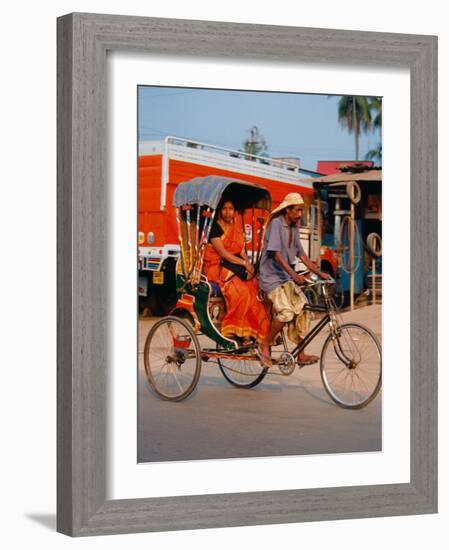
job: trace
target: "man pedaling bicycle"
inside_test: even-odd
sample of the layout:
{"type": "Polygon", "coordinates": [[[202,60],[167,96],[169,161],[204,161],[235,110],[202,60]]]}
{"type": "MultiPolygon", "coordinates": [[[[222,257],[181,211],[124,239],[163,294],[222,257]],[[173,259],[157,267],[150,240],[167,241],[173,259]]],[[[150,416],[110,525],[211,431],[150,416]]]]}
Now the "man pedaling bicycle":
{"type": "MultiPolygon", "coordinates": [[[[310,321],[308,312],[303,310],[307,300],[300,287],[306,282],[306,278],[294,271],[293,264],[298,256],[306,267],[322,279],[331,279],[329,275],[319,270],[306,254],[301,244],[298,225],[302,215],[304,204],[302,196],[296,192],[286,195],[282,203],[271,213],[266,231],[260,264],[259,281],[260,287],[272,304],[272,318],[269,332],[265,339],[258,345],[258,351],[263,365],[267,367],[272,366],[270,346],[283,326],[288,322],[288,336],[295,344],[299,344],[308,332],[310,321]]],[[[297,357],[298,364],[302,366],[318,362],[318,357],[313,355],[306,355],[303,350],[297,357]]]]}

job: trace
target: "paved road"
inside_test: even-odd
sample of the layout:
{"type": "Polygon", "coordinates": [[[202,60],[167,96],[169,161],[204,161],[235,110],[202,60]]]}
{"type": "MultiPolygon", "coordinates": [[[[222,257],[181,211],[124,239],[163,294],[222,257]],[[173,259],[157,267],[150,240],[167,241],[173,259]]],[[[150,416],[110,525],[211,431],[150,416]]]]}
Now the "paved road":
{"type": "MultiPolygon", "coordinates": [[[[298,369],[290,376],[269,375],[255,388],[248,390],[236,389],[226,381],[216,365],[204,363],[198,387],[188,399],[179,403],[162,401],[149,389],[144,373],[142,352],[139,358],[139,386],[138,461],[143,462],[265,456],[279,456],[380,450],[382,442],[381,407],[381,393],[364,409],[356,411],[343,409],[334,404],[327,395],[322,384],[318,366],[314,365],[298,369]]],[[[366,325],[380,337],[381,325],[381,306],[373,305],[343,314],[345,321],[352,320],[366,325]]],[[[143,349],[145,337],[155,319],[141,319],[139,325],[140,337],[139,349],[143,349]]],[[[325,335],[324,331],[306,350],[319,355],[325,335]]]]}

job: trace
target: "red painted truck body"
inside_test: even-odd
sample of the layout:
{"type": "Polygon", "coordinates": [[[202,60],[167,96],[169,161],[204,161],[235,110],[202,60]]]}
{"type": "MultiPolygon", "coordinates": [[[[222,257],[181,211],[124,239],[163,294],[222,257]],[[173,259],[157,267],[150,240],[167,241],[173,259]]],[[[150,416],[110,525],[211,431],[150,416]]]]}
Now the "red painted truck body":
{"type": "Polygon", "coordinates": [[[174,290],[174,271],[179,249],[175,211],[172,205],[174,190],[179,183],[198,177],[213,175],[229,177],[261,185],[270,191],[274,209],[289,192],[299,192],[303,196],[308,207],[306,225],[301,228],[301,236],[305,249],[312,258],[318,260],[320,252],[313,215],[314,191],[311,183],[304,182],[308,175],[301,171],[299,167],[279,160],[253,156],[240,152],[181,139],[168,137],[164,141],[152,142],[140,142],[139,147],[138,170],[139,292],[142,299],[146,298],[152,310],[164,312],[166,304],[171,301],[174,290]]]}

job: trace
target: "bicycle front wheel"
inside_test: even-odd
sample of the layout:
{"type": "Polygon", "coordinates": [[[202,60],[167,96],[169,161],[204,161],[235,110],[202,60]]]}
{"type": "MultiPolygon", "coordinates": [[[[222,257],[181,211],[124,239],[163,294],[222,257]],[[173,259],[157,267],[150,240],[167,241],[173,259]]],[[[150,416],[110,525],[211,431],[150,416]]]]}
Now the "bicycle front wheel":
{"type": "Polygon", "coordinates": [[[322,381],[327,392],[331,399],[341,407],[353,409],[360,409],[369,404],[377,395],[381,387],[382,368],[381,351],[380,345],[373,333],[366,327],[353,323],[339,325],[334,333],[330,333],[323,346],[320,363],[320,369],[322,381]]]}
{"type": "Polygon", "coordinates": [[[144,362],[147,379],[150,385],[158,395],[164,399],[174,401],[181,401],[190,395],[197,385],[201,369],[201,356],[199,342],[190,324],[186,320],[171,316],[167,316],[156,322],[148,334],[144,349],[144,362]]]}

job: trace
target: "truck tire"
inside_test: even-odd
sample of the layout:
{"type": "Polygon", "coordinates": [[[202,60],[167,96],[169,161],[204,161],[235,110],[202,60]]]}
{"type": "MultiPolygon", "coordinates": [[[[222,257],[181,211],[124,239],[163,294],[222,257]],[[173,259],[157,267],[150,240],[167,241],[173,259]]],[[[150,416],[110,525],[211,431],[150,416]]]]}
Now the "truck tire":
{"type": "Polygon", "coordinates": [[[151,315],[159,317],[168,315],[175,306],[177,302],[176,285],[176,262],[170,258],[163,263],[162,269],[164,276],[164,283],[160,285],[152,283],[152,272],[148,272],[148,296],[139,298],[139,309],[144,310],[147,306],[151,311],[151,315]]]}

